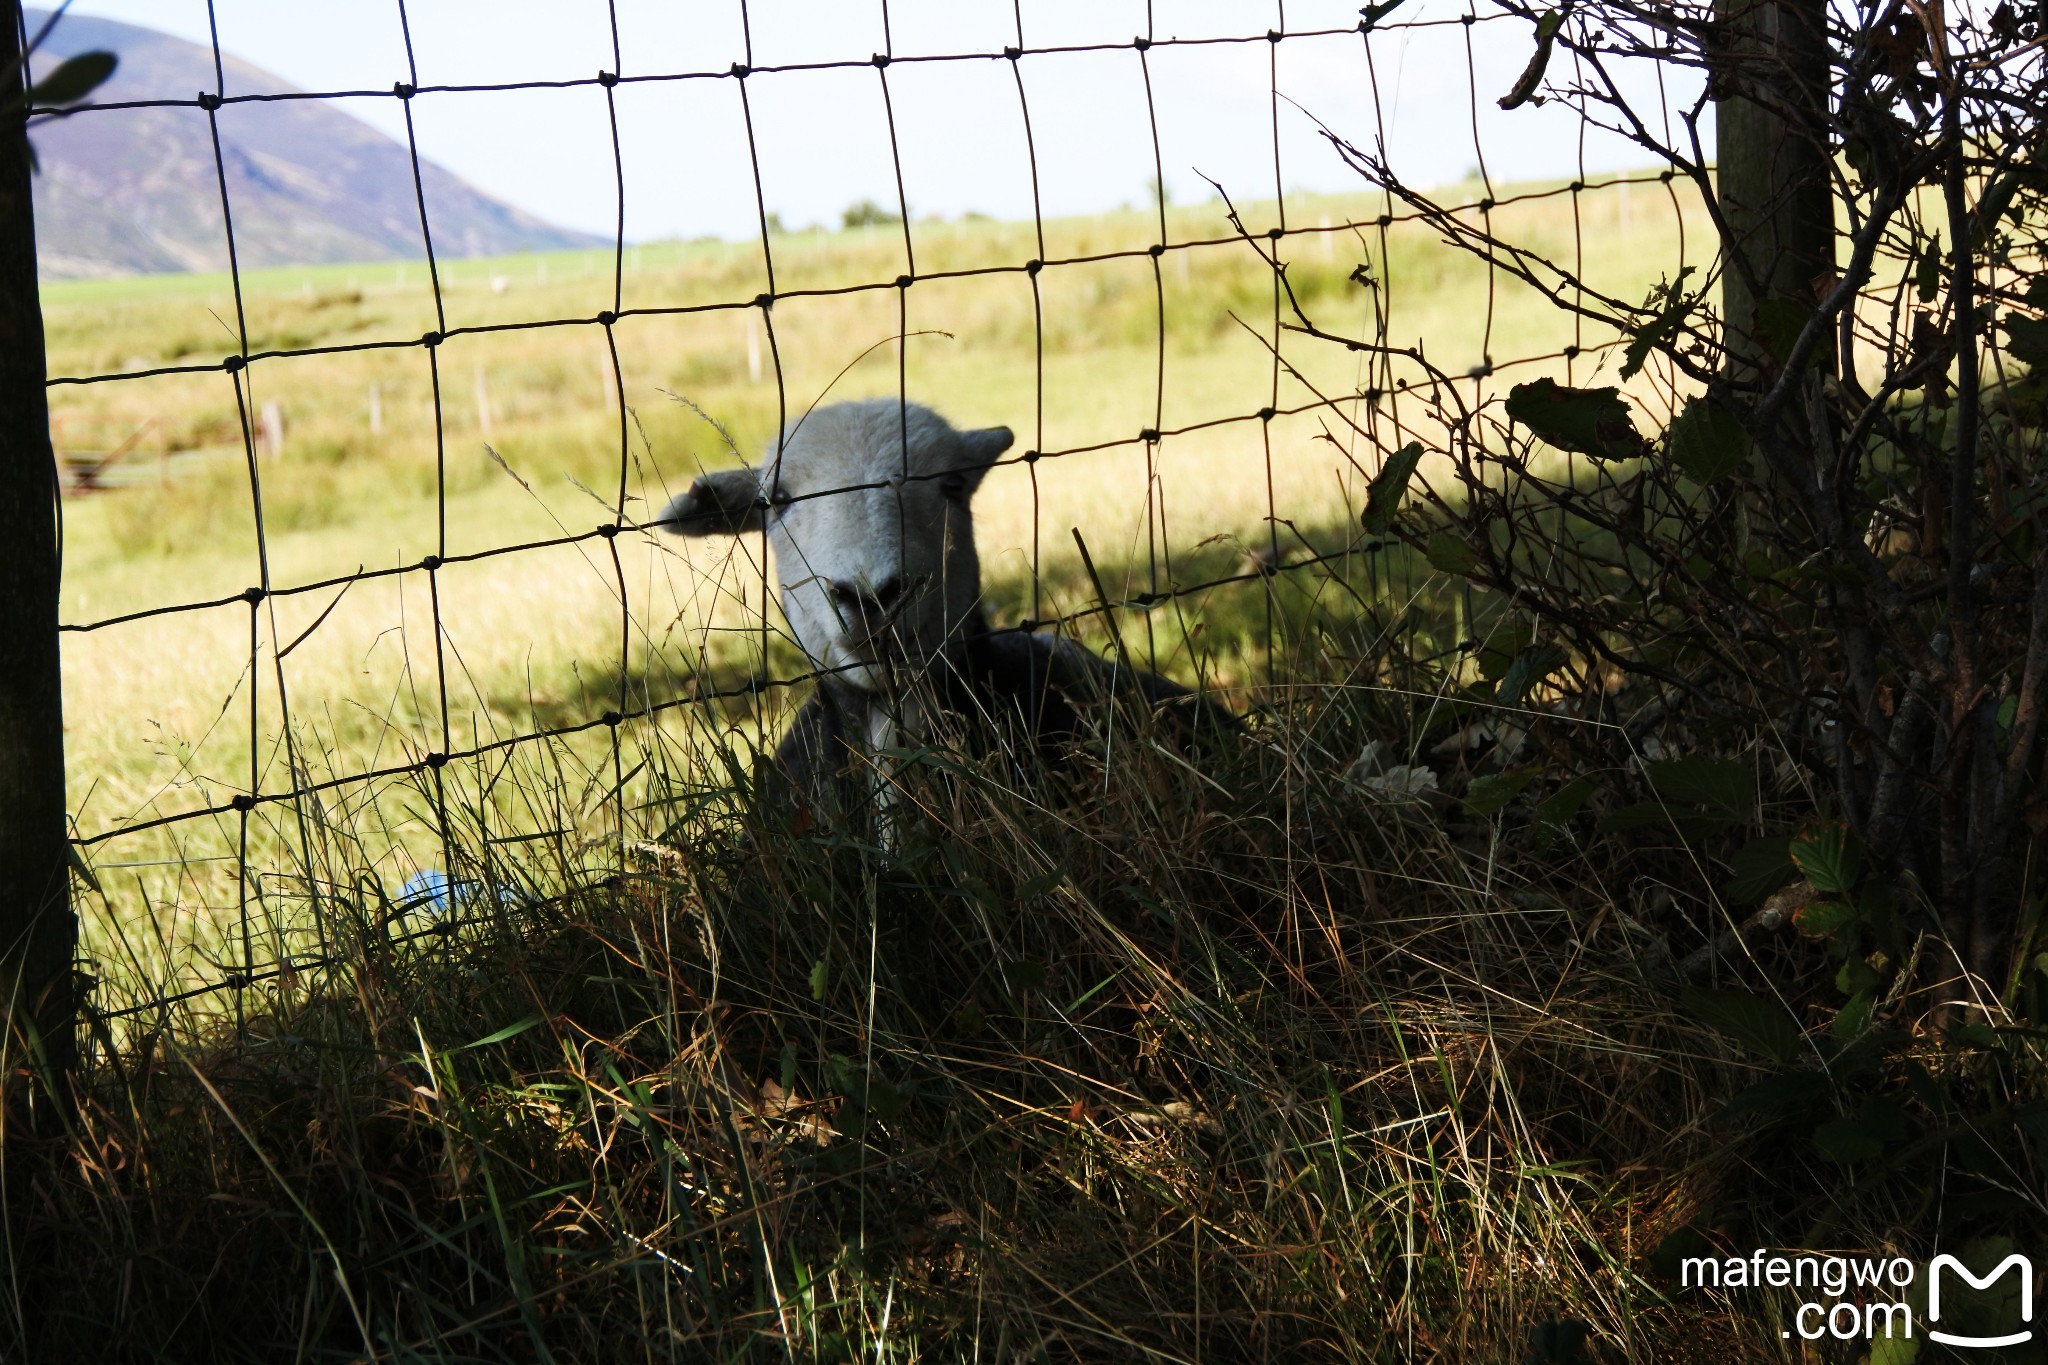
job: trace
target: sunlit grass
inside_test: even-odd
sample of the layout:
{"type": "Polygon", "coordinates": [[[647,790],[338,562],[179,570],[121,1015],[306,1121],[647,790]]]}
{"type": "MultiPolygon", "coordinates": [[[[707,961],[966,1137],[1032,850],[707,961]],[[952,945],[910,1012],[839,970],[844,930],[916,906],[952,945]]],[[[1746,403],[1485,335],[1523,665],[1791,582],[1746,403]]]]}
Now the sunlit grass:
{"type": "MultiPolygon", "coordinates": [[[[239,303],[252,352],[413,342],[430,329],[513,327],[444,341],[255,361],[238,389],[221,370],[53,388],[55,443],[74,466],[126,444],[101,493],[66,500],[64,618],[73,624],[329,579],[640,522],[704,467],[734,458],[707,413],[749,454],[814,401],[906,391],[962,425],[1006,423],[1046,458],[997,470],[975,507],[992,603],[1004,621],[1088,606],[1072,545],[1078,528],[1119,597],[1231,573],[1276,534],[1286,549],[1322,548],[1351,515],[1380,454],[1324,412],[1287,417],[1287,409],[1425,375],[1410,362],[1375,373],[1359,353],[1275,329],[1274,277],[1253,246],[1239,239],[1131,259],[1047,266],[1034,280],[1021,267],[1040,250],[1030,224],[915,224],[918,273],[1003,269],[894,287],[907,265],[900,227],[774,237],[775,309],[740,307],[768,288],[760,244],[706,242],[629,248],[617,284],[627,314],[608,333],[590,319],[613,305],[612,257],[592,252],[442,265],[440,316],[423,264],[266,271],[243,278],[239,303]],[[1139,432],[1194,427],[1147,449],[1139,432]]],[[[685,543],[636,532],[302,593],[145,618],[66,638],[67,734],[75,824],[85,836],[262,791],[387,768],[743,681],[762,672],[759,544],[685,543]]],[[[1450,373],[1601,344],[1533,294],[1410,226],[1322,232],[1321,226],[1377,218],[1377,198],[1290,201],[1285,257],[1292,291],[1321,327],[1370,338],[1383,308],[1389,338],[1450,373]]],[[[237,350],[237,298],[225,277],[52,285],[46,296],[52,374],[79,377],[211,362],[237,350]]],[[[231,878],[244,835],[233,813],[94,846],[114,917],[93,927],[94,947],[143,904],[173,905],[201,956],[237,934],[254,896],[231,878]]],[[[1495,230],[1587,268],[1604,288],[1637,297],[1676,259],[1675,216],[1639,187],[1628,223],[1615,190],[1570,196],[1495,209],[1495,230]]],[[[1254,584],[1144,616],[1147,658],[1243,695],[1270,676],[1264,594],[1254,584]]],[[[1049,260],[1144,248],[1159,232],[1152,214],[1047,223],[1049,260]]],[[[424,798],[377,822],[391,882],[446,859],[424,798]]],[[[266,804],[253,815],[250,852],[259,868],[296,865],[289,808],[266,804]]],[[[612,836],[609,811],[647,800],[644,767],[566,818],[584,839],[612,836]]],[[[1219,204],[1169,210],[1169,242],[1231,237],[1219,204]]],[[[612,733],[599,727],[560,742],[592,774],[611,769],[612,733]]],[[[532,832],[529,815],[493,798],[484,765],[468,777],[508,837],[532,832]]],[[[1553,360],[1470,382],[1475,400],[1568,362],[1553,360]]],[[[771,726],[788,693],[773,693],[759,722],[741,706],[715,714],[750,735],[771,726]]],[[[800,658],[771,637],[770,675],[800,672],[800,658]]],[[[369,801],[390,781],[337,788],[328,800],[369,801]]],[[[1245,226],[1262,233],[1273,206],[1250,205],[1245,226]]],[[[655,731],[703,723],[671,711],[655,731]]],[[[1372,420],[1403,420],[1393,397],[1372,420]]]]}

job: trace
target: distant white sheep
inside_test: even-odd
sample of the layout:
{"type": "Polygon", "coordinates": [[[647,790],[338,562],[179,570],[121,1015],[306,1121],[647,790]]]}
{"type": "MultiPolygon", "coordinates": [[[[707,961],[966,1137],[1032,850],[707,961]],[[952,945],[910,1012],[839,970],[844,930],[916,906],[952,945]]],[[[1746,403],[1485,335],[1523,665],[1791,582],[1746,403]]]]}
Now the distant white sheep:
{"type": "Polygon", "coordinates": [[[710,536],[766,529],[783,609],[796,642],[822,677],[776,754],[802,802],[821,818],[862,805],[879,813],[886,841],[892,792],[878,753],[928,739],[938,710],[954,714],[985,734],[998,719],[1017,718],[1030,742],[1048,753],[1081,729],[1080,708],[1115,693],[1188,710],[1195,721],[1236,728],[1235,718],[1162,678],[1109,664],[1070,642],[1014,630],[991,631],[984,609],[969,502],[987,472],[1014,440],[1006,426],[960,432],[927,407],[880,398],[819,408],[790,425],[760,466],[707,473],[667,506],[657,524],[680,536],[710,536]]]}

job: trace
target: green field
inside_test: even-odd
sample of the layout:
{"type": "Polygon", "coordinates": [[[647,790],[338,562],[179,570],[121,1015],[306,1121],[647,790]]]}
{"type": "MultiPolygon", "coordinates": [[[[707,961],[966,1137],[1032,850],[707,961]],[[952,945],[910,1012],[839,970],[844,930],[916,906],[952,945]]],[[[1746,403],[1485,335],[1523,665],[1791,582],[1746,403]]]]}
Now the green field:
{"type": "MultiPolygon", "coordinates": [[[[595,315],[615,303],[608,252],[444,263],[439,317],[423,263],[271,270],[244,277],[240,300],[252,352],[407,342],[434,328],[511,327],[445,342],[256,361],[237,384],[221,370],[52,388],[53,435],[68,468],[126,447],[94,492],[65,500],[64,619],[76,624],[182,604],[581,533],[620,516],[630,524],[730,453],[708,416],[756,453],[779,421],[822,399],[896,392],[900,228],[773,237],[778,291],[886,287],[777,303],[771,342],[754,308],[628,315],[615,326],[618,375],[595,315]],[[260,536],[244,446],[245,422],[259,450],[260,536]]],[[[633,706],[678,695],[699,674],[727,683],[757,670],[762,573],[756,544],[683,543],[638,533],[619,538],[616,568],[600,539],[348,586],[133,621],[64,639],[73,818],[86,837],[232,797],[365,771],[596,716],[617,705],[622,660],[633,706]]],[[[1118,596],[1237,571],[1268,535],[1268,497],[1289,545],[1338,546],[1379,454],[1321,414],[1237,422],[1165,439],[1150,470],[1140,430],[1181,428],[1356,392],[1374,381],[1360,357],[1328,343],[1284,335],[1274,365],[1272,273],[1244,241],[1185,247],[1151,258],[1049,266],[1039,277],[1043,343],[1023,262],[1040,253],[1029,224],[916,223],[912,237],[920,275],[1009,266],[1003,273],[921,281],[906,292],[902,384],[959,424],[1011,424],[1021,450],[1113,445],[991,475],[975,508],[991,597],[1002,620],[1026,616],[1035,583],[1064,611],[1093,598],[1074,570],[1072,528],[1082,531],[1118,596]]],[[[1382,206],[1361,196],[1290,201],[1284,252],[1294,293],[1322,327],[1368,337],[1381,306],[1394,344],[1419,344],[1444,371],[1557,352],[1575,340],[1568,317],[1411,226],[1344,231],[1382,206]],[[1348,277],[1364,261],[1385,287],[1377,296],[1348,277]]],[[[93,950],[149,965],[142,975],[188,980],[252,902],[235,879],[240,823],[225,815],[98,843],[90,853],[106,895],[88,925],[93,950]],[[112,942],[144,922],[160,940],[146,951],[112,942]]],[[[44,295],[52,375],[90,377],[217,361],[236,350],[237,300],[228,279],[211,275],[50,285],[44,295]]],[[[1676,260],[1676,214],[1638,186],[1633,217],[1615,189],[1586,194],[1576,247],[1569,195],[1494,210],[1496,229],[1567,262],[1580,250],[1597,284],[1636,298],[1676,260]]],[[[1149,654],[1170,672],[1202,673],[1244,698],[1268,680],[1261,591],[1227,589],[1144,619],[1149,654]]],[[[750,301],[768,288],[760,244],[703,242],[629,248],[617,284],[627,312],[750,301]]],[[[584,790],[545,815],[485,795],[495,782],[482,767],[461,773],[466,805],[501,838],[551,831],[563,849],[617,837],[609,739],[600,732],[551,746],[584,790]]],[[[406,780],[335,788],[324,813],[346,812],[388,884],[447,860],[429,802],[406,780]]],[[[626,781],[625,806],[645,806],[652,772],[690,771],[698,727],[773,727],[781,698],[761,717],[688,708],[625,732],[627,749],[668,755],[626,781]]],[[[1141,249],[1157,235],[1156,218],[1136,212],[1044,225],[1049,260],[1141,249]]],[[[266,805],[252,821],[252,865],[279,873],[309,862],[290,806],[266,805]]],[[[1221,204],[1169,210],[1170,243],[1230,237],[1221,204]]],[[[1471,382],[1480,400],[1564,361],[1471,382]]],[[[1244,222],[1262,235],[1275,206],[1248,205],[1244,222]]],[[[256,898],[277,927],[294,920],[266,893],[256,898]]],[[[793,650],[776,649],[770,672],[799,671],[793,650]]],[[[293,950],[287,928],[255,957],[293,950]]]]}

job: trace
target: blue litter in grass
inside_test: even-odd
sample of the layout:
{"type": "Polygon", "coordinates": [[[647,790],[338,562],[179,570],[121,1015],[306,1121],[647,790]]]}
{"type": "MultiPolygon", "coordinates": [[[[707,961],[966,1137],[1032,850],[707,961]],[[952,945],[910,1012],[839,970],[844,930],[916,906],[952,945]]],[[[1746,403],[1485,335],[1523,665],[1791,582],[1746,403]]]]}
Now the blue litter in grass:
{"type": "MultiPolygon", "coordinates": [[[[454,881],[441,869],[424,869],[410,876],[400,889],[396,909],[401,914],[420,911],[436,917],[444,917],[455,910],[468,908],[485,897],[486,889],[483,884],[472,880],[454,881]]],[[[499,904],[507,906],[518,905],[525,899],[512,887],[500,886],[498,890],[499,904]]]]}

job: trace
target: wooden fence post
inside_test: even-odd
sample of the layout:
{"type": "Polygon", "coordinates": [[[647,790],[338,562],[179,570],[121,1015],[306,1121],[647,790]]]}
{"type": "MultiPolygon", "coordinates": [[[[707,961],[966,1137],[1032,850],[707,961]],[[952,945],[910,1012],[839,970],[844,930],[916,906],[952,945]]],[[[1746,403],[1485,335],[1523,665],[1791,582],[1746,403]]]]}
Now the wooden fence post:
{"type": "Polygon", "coordinates": [[[1815,282],[1833,270],[1833,211],[1827,117],[1830,74],[1826,0],[1719,0],[1716,13],[1723,31],[1722,62],[1713,74],[1716,89],[1717,189],[1730,237],[1722,246],[1730,257],[1722,291],[1731,378],[1752,382],[1765,363],[1755,310],[1762,299],[1780,297],[1813,306],[1815,282]],[[1733,258],[1739,253],[1748,273],[1733,258]]]}
{"type": "MultiPolygon", "coordinates": [[[[74,979],[76,922],[70,902],[58,622],[59,563],[56,471],[49,437],[44,330],[39,296],[28,147],[19,106],[0,118],[0,1007],[6,1012],[0,1042],[7,1146],[24,1126],[47,1133],[63,1125],[76,1053],[74,979]],[[28,1079],[32,1046],[41,1052],[40,1070],[52,1084],[48,1090],[28,1079]]],[[[14,73],[4,92],[11,96],[22,84],[20,0],[0,0],[0,74],[14,73]]]]}

